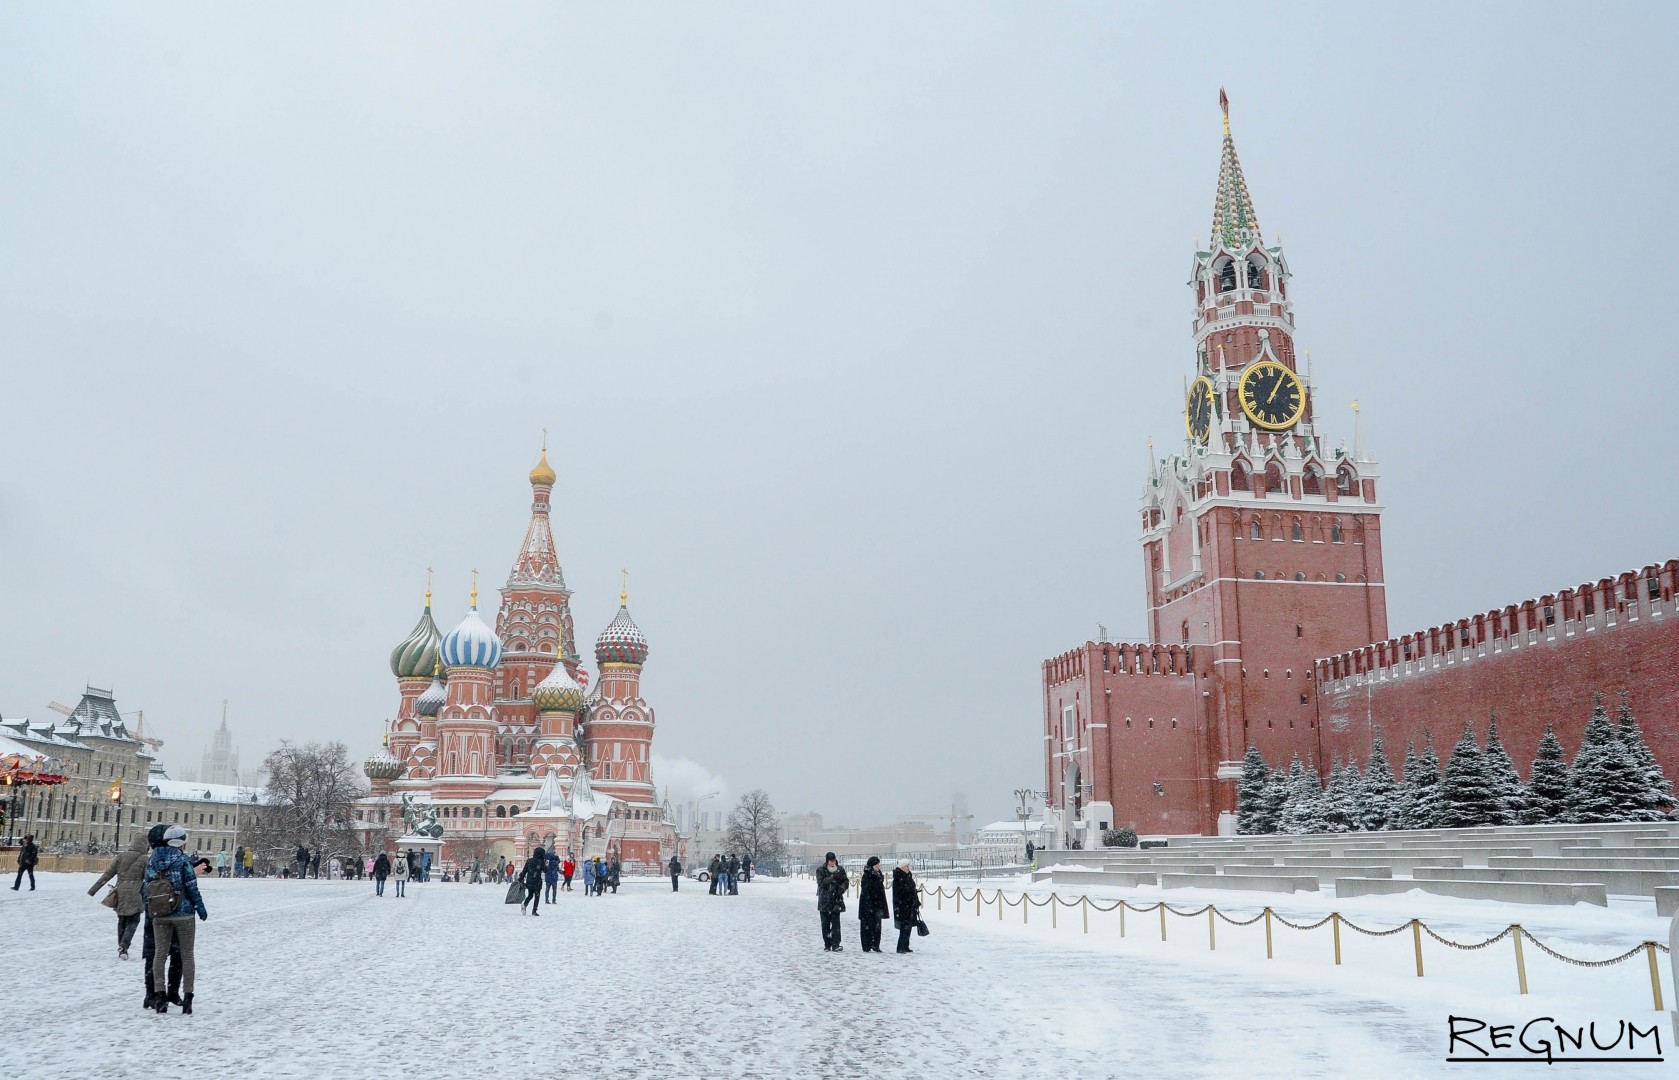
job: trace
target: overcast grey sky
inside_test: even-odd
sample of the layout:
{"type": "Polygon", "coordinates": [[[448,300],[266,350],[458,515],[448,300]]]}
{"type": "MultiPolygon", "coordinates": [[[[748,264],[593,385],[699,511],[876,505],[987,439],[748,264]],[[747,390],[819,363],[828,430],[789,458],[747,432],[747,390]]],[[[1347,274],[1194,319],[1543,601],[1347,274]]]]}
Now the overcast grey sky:
{"type": "Polygon", "coordinates": [[[1193,236],[1207,237],[1219,151],[1218,86],[1229,87],[1235,135],[1263,228],[1288,248],[1301,344],[1312,350],[1326,430],[1346,437],[1356,396],[1383,469],[1391,626],[1399,633],[1679,554],[1671,469],[1673,268],[1664,248],[1677,183],[1673,5],[959,5],[6,5],[0,8],[0,603],[0,712],[39,716],[92,681],[146,714],[172,767],[195,764],[226,699],[248,763],[282,739],[344,738],[358,758],[374,750],[396,699],[386,655],[415,621],[430,564],[444,630],[463,614],[472,566],[492,592],[506,576],[528,516],[527,473],[545,426],[557,471],[555,528],[585,643],[612,617],[622,565],[652,651],[644,686],[660,717],[656,748],[778,802],[858,825],[940,808],[963,789],[982,820],[1007,814],[1012,787],[1041,784],[1039,661],[1110,627],[1117,639],[1143,632],[1136,512],[1148,437],[1181,439],[1180,388],[1192,361],[1186,280],[1193,236]]]}

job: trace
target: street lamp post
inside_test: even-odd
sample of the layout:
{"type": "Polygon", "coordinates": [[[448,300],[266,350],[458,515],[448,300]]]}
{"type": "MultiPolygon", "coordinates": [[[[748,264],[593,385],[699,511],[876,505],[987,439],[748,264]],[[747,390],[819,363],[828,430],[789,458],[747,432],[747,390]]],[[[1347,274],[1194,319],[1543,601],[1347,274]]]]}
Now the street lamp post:
{"type": "Polygon", "coordinates": [[[121,816],[123,800],[123,787],[120,777],[112,785],[109,792],[110,802],[115,806],[116,826],[114,837],[114,845],[117,851],[120,852],[121,816]]]}
{"type": "MultiPolygon", "coordinates": [[[[1017,815],[1022,825],[1023,847],[1023,854],[1030,842],[1027,836],[1027,831],[1026,827],[1032,812],[1031,802],[1035,799],[1042,797],[1042,793],[1032,789],[1015,789],[1013,793],[1018,800],[1017,815]]],[[[1032,860],[1028,857],[1028,864],[1032,860]]]]}
{"type": "MultiPolygon", "coordinates": [[[[717,797],[721,793],[714,791],[698,798],[694,803],[695,813],[694,830],[696,841],[702,828],[700,814],[700,808],[706,800],[717,797]]],[[[703,849],[699,857],[703,857],[703,849]]]]}

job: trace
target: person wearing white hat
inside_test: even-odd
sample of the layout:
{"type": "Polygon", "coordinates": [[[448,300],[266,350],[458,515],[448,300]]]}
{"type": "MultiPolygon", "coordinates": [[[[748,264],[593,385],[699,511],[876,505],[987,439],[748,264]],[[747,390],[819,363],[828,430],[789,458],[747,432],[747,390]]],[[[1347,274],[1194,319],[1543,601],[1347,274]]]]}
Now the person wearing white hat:
{"type": "MultiPolygon", "coordinates": [[[[184,851],[188,832],[179,825],[172,825],[163,833],[164,845],[154,850],[145,872],[143,889],[146,905],[154,926],[153,987],[165,986],[165,966],[172,944],[178,944],[182,969],[182,1013],[193,1013],[195,969],[194,952],[195,932],[193,918],[207,920],[207,911],[200,894],[191,860],[184,851]]],[[[169,1001],[166,994],[154,993],[153,1007],[160,1013],[167,1013],[169,1001]]]]}

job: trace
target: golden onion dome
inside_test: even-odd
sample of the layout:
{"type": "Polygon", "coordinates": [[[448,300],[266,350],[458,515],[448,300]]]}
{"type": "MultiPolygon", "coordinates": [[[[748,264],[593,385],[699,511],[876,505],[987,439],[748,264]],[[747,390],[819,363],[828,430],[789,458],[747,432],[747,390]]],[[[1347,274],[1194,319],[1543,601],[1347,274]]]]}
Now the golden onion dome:
{"type": "Polygon", "coordinates": [[[546,448],[544,444],[539,462],[529,473],[530,483],[534,486],[551,486],[557,481],[557,475],[546,459],[546,448]]]}

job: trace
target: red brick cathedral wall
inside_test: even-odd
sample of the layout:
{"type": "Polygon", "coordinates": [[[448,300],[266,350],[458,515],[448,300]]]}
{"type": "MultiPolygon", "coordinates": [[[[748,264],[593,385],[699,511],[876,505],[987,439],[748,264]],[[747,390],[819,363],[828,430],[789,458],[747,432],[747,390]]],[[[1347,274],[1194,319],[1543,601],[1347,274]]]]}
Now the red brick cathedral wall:
{"type": "Polygon", "coordinates": [[[1408,739],[1419,743],[1428,731],[1443,762],[1469,721],[1484,739],[1489,712],[1496,710],[1500,736],[1525,779],[1547,724],[1552,724],[1570,759],[1578,748],[1595,693],[1602,693],[1613,715],[1623,689],[1647,741],[1669,777],[1679,782],[1679,602],[1675,598],[1679,561],[1410,636],[1317,663],[1320,769],[1326,770],[1335,753],[1367,761],[1372,733],[1378,726],[1397,772],[1408,739]]]}

